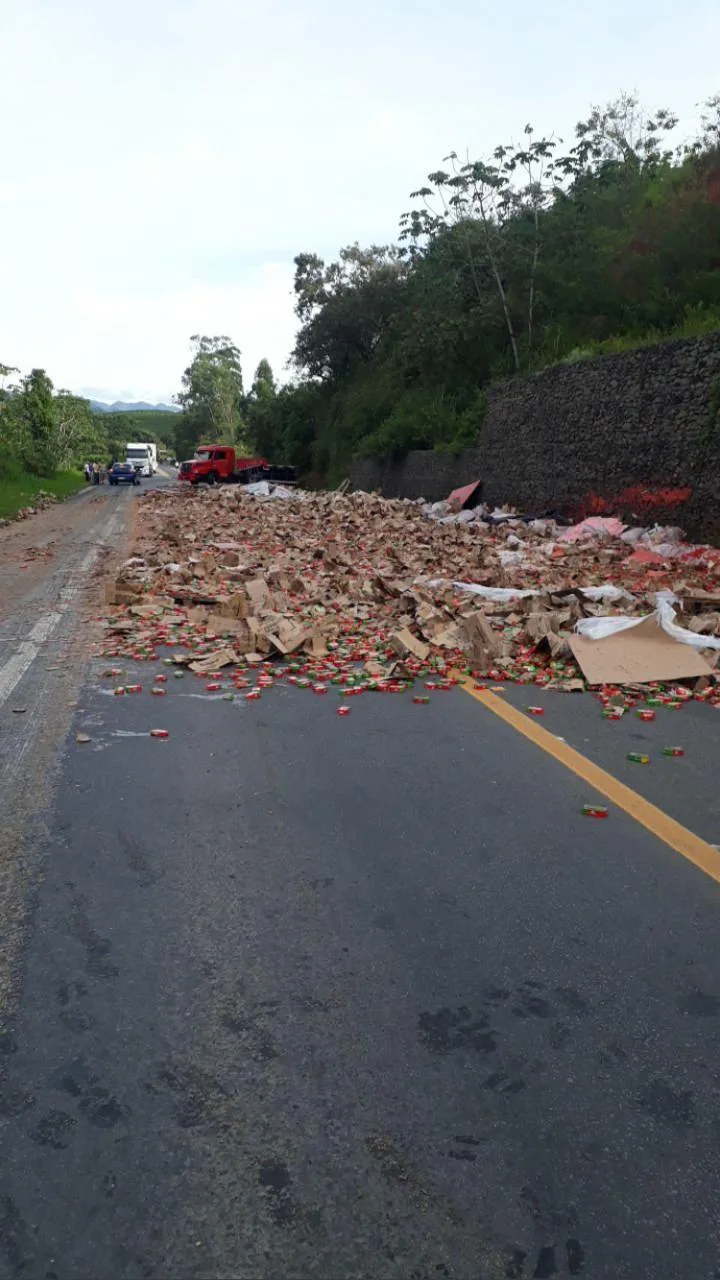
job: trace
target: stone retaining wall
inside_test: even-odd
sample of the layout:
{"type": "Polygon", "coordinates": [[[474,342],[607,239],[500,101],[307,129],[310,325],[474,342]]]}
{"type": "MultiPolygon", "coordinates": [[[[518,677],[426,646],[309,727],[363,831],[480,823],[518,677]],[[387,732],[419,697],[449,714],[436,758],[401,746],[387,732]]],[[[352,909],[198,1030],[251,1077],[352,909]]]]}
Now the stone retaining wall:
{"type": "Polygon", "coordinates": [[[456,486],[481,478],[484,500],[494,504],[510,503],[526,511],[558,509],[581,515],[603,507],[629,515],[680,523],[693,538],[720,541],[720,333],[705,338],[676,341],[619,355],[552,368],[542,373],[504,383],[490,391],[485,422],[478,445],[457,456],[433,451],[413,451],[399,464],[361,458],[352,465],[351,480],[356,488],[381,490],[386,496],[443,498],[456,486]]]}

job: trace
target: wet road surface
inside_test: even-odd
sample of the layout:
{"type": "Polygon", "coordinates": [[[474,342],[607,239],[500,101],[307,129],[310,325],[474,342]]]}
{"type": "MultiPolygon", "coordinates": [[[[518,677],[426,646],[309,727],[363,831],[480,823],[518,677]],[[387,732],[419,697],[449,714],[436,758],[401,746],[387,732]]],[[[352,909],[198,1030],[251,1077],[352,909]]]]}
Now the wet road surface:
{"type": "MultiPolygon", "coordinates": [[[[719,886],[619,809],[602,822],[582,817],[581,804],[597,799],[580,779],[458,689],[417,707],[405,696],[364,695],[341,720],[332,701],[278,686],[250,705],[202,695],[202,682],[170,679],[167,698],[108,696],[100,662],[78,667],[78,704],[58,750],[24,845],[22,948],[6,991],[0,1048],[0,1277],[46,1277],[399,1277],[489,1280],[559,1277],[713,1280],[720,1274],[719,886]],[[146,736],[159,721],[171,732],[167,742],[146,736]]],[[[672,716],[672,736],[686,736],[687,757],[632,774],[629,781],[710,842],[718,842],[716,712],[699,707],[672,716]]],[[[603,723],[593,699],[547,697],[544,724],[627,781],[625,736],[657,726],[603,723]]],[[[12,692],[34,713],[36,662],[12,692]]],[[[0,736],[25,717],[0,715],[0,736]]]]}

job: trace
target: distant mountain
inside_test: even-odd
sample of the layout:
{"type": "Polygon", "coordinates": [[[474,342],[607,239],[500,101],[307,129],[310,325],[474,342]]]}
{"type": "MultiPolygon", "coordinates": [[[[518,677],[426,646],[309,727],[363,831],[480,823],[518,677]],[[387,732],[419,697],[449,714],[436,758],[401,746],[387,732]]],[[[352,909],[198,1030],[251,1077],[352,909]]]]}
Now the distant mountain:
{"type": "Polygon", "coordinates": [[[91,408],[97,413],[113,413],[146,411],[176,413],[180,411],[178,406],[163,404],[152,404],[145,402],[116,402],[109,404],[90,399],[91,408]]]}

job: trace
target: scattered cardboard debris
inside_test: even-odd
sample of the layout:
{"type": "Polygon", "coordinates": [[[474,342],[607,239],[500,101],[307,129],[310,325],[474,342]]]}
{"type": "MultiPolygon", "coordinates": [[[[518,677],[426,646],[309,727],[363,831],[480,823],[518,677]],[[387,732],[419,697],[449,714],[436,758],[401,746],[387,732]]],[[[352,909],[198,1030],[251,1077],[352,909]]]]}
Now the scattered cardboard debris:
{"type": "Polygon", "coordinates": [[[291,493],[282,503],[252,496],[241,486],[217,490],[154,490],[140,499],[139,545],[106,591],[106,654],[121,657],[148,657],[167,646],[177,667],[208,675],[228,666],[286,659],[306,664],[309,674],[326,677],[335,660],[381,682],[391,680],[396,662],[407,676],[425,667],[442,674],[461,666],[492,677],[576,691],[582,684],[707,678],[706,700],[720,703],[720,682],[706,659],[670,637],[646,636],[643,629],[594,642],[574,634],[578,621],[620,614],[640,617],[652,610],[656,591],[673,589],[680,600],[679,625],[699,636],[720,634],[720,552],[683,543],[680,530],[629,530],[615,519],[592,519],[559,542],[562,530],[552,518],[532,519],[475,505],[479,481],[454,494],[464,509],[453,512],[450,504],[386,500],[364,492],[291,493]],[[632,558],[644,546],[663,563],[644,566],[632,558]]]}

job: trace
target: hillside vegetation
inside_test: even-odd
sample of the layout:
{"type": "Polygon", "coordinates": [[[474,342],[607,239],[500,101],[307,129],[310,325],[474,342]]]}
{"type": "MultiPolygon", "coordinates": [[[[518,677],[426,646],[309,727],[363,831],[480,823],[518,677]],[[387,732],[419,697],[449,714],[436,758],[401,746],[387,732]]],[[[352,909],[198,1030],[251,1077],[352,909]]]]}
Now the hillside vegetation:
{"type": "Polygon", "coordinates": [[[339,479],[357,453],[397,458],[413,447],[458,448],[477,439],[482,426],[487,390],[493,381],[670,337],[702,334],[720,328],[720,96],[708,102],[696,137],[671,150],[668,140],[678,123],[670,111],[645,112],[633,98],[624,97],[578,123],[570,147],[554,136],[539,136],[528,124],[519,144],[499,145],[488,158],[449,154],[411,196],[394,245],[347,246],[331,264],[308,251],[295,258],[295,297],[299,328],[292,358],[296,379],[278,390],[266,365],[260,370],[236,425],[252,449],[297,465],[305,474],[339,479]]]}
{"type": "Polygon", "coordinates": [[[35,369],[20,379],[16,369],[0,364],[0,501],[14,502],[10,489],[20,482],[31,490],[34,476],[43,483],[35,483],[35,493],[40,487],[53,492],[50,481],[59,474],[76,474],[87,460],[104,463],[123,457],[128,439],[155,441],[160,451],[172,453],[174,446],[174,429],[176,414],[170,411],[153,410],[124,413],[94,413],[88,400],[63,390],[56,391],[45,369],[35,369]]]}

